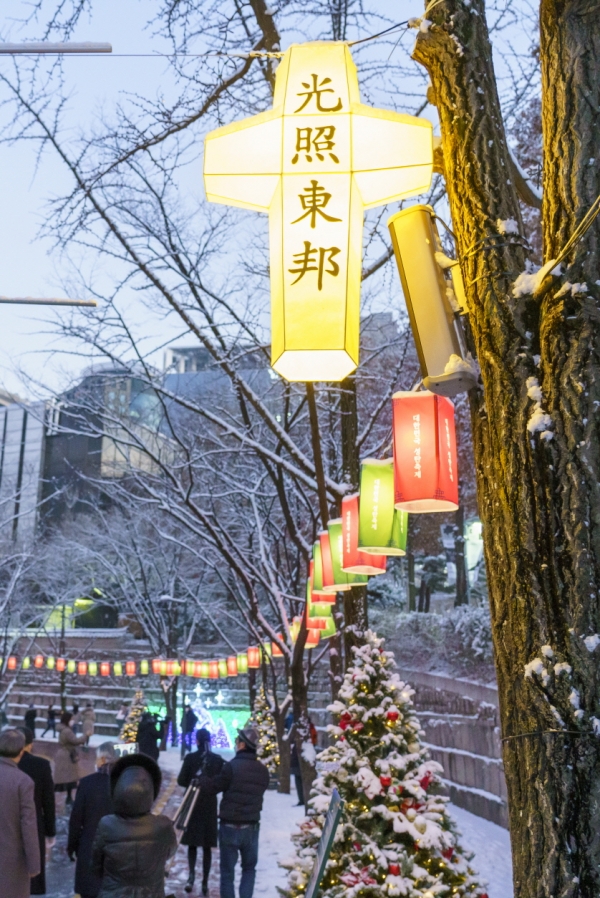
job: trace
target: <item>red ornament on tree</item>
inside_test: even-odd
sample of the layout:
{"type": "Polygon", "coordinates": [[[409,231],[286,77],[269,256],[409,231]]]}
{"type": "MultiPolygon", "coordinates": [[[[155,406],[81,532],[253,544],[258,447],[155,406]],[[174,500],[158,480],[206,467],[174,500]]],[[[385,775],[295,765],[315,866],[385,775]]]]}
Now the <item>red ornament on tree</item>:
{"type": "Polygon", "coordinates": [[[445,849],[442,852],[443,857],[447,859],[447,860],[451,860],[454,853],[454,849],[453,847],[449,847],[445,849]]]}
{"type": "Polygon", "coordinates": [[[398,864],[394,863],[390,863],[388,868],[391,875],[399,875],[400,872],[400,868],[398,864]]]}
{"type": "Polygon", "coordinates": [[[398,720],[399,716],[399,712],[397,711],[390,711],[392,710],[388,711],[386,716],[387,720],[394,722],[398,720]]]}
{"type": "Polygon", "coordinates": [[[419,781],[421,786],[424,790],[428,790],[427,789],[433,780],[433,775],[429,772],[419,781]]]}
{"type": "Polygon", "coordinates": [[[383,775],[379,777],[382,787],[386,788],[390,787],[392,783],[392,778],[389,776],[383,775]]]}
{"type": "Polygon", "coordinates": [[[356,851],[360,851],[362,848],[362,846],[360,842],[356,841],[353,844],[353,846],[356,851]]]}

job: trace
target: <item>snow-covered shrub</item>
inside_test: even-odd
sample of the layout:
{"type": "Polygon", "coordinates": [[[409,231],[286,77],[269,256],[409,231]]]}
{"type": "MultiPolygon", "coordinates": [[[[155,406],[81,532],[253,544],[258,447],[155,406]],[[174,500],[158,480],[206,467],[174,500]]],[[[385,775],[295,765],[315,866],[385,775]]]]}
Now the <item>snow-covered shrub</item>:
{"type": "Polygon", "coordinates": [[[412,690],[398,678],[392,653],[383,650],[383,641],[367,630],[365,645],[353,649],[355,663],[347,670],[337,701],[330,707],[335,723],[327,727],[334,743],[318,755],[319,775],[314,784],[308,804],[309,814],[292,838],[296,855],[280,864],[288,870],[288,889],[279,891],[288,898],[301,898],[307,886],[333,788],[337,789],[346,803],[321,885],[321,898],[382,898],[389,895],[410,898],[453,898],[488,898],[469,865],[470,856],[460,845],[455,827],[446,810],[447,799],[440,794],[440,765],[430,759],[420,740],[421,733],[411,700],[412,690]]]}

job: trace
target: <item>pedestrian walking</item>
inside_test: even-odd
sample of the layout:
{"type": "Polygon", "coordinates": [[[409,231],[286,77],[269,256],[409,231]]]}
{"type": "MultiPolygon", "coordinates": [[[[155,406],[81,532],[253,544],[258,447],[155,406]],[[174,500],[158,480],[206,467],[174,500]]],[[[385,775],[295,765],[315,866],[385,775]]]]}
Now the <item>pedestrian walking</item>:
{"type": "Polygon", "coordinates": [[[48,730],[52,730],[53,737],[56,737],[56,711],[52,702],[50,704],[47,711],[47,720],[46,727],[42,734],[43,739],[48,730]]]}
{"type": "Polygon", "coordinates": [[[33,733],[35,738],[36,717],[37,715],[36,709],[33,703],[28,706],[26,713],[25,711],[24,720],[24,725],[33,733]]]}
{"type": "Polygon", "coordinates": [[[70,725],[73,715],[67,711],[61,717],[59,739],[59,748],[56,755],[55,764],[55,791],[67,793],[65,805],[70,806],[73,801],[72,792],[76,787],[80,777],[79,768],[79,759],[78,746],[85,742],[85,736],[76,736],[70,725]]]}
{"type": "Polygon", "coordinates": [[[193,743],[193,735],[198,719],[188,701],[185,705],[181,720],[182,743],[181,744],[181,757],[183,758],[186,751],[191,751],[193,743]]]}
{"type": "MultiPolygon", "coordinates": [[[[187,828],[181,840],[181,844],[188,846],[188,855],[189,877],[184,891],[191,892],[195,881],[195,871],[198,848],[202,848],[203,854],[202,894],[206,896],[208,892],[208,882],[212,860],[212,848],[217,847],[217,793],[206,793],[201,790],[187,828]]],[[[193,779],[203,774],[212,778],[221,772],[224,762],[222,757],[210,750],[211,733],[203,727],[196,732],[197,751],[190,752],[185,758],[177,780],[178,784],[187,789],[193,779]]]]}
{"type": "Polygon", "coordinates": [[[94,709],[91,701],[88,701],[81,715],[82,727],[82,735],[86,738],[85,745],[88,745],[91,737],[94,733],[96,717],[94,709]]]}
{"type": "Polygon", "coordinates": [[[79,704],[73,701],[73,706],[71,724],[71,729],[76,736],[80,722],[80,717],[79,704]]]}
{"type": "Polygon", "coordinates": [[[304,797],[303,786],[300,763],[296,744],[294,739],[292,742],[290,756],[290,773],[294,778],[298,800],[296,806],[304,805],[304,797]]]}
{"type": "Polygon", "coordinates": [[[24,734],[15,729],[7,729],[0,734],[0,788],[2,819],[0,830],[0,895],[4,898],[29,898],[31,878],[40,873],[40,850],[37,827],[33,780],[18,768],[25,746],[24,734]]]}
{"type": "Polygon", "coordinates": [[[55,842],[56,831],[54,785],[50,763],[47,759],[32,754],[33,744],[33,734],[27,727],[18,727],[19,731],[23,733],[25,740],[24,752],[18,764],[19,769],[33,780],[34,786],[34,798],[40,855],[40,873],[31,879],[30,890],[31,895],[46,895],[45,867],[46,857],[46,850],[52,848],[55,842]]]}
{"type": "Polygon", "coordinates": [[[255,728],[249,727],[238,731],[236,742],[236,755],[230,762],[226,762],[218,775],[212,778],[204,774],[199,778],[200,789],[213,794],[223,792],[219,812],[220,823],[219,832],[220,864],[220,898],[235,898],[234,885],[235,869],[239,854],[241,858],[240,898],[252,898],[258,857],[259,828],[264,794],[268,787],[270,778],[267,768],[257,759],[256,752],[259,735],[255,728]]]}
{"type": "Polygon", "coordinates": [[[82,898],[97,898],[101,885],[101,879],[91,868],[92,848],[98,825],[102,817],[113,813],[113,805],[110,784],[110,773],[116,758],[113,742],[104,742],[96,750],[96,772],[81,779],[70,816],[67,847],[67,852],[71,861],[76,860],[74,890],[82,898]]]}
{"type": "Polygon", "coordinates": [[[149,712],[144,712],[139,722],[136,741],[137,741],[139,752],[151,757],[156,762],[159,756],[159,749],[157,745],[158,733],[154,716],[149,712]]]}
{"type": "Polygon", "coordinates": [[[166,815],[153,815],[150,810],[160,790],[161,778],[160,769],[154,760],[143,754],[131,754],[118,759],[111,770],[110,776],[114,813],[103,817],[99,822],[93,845],[91,870],[102,881],[98,898],[165,898],[164,884],[166,862],[176,853],[177,841],[172,821],[166,815]]]}

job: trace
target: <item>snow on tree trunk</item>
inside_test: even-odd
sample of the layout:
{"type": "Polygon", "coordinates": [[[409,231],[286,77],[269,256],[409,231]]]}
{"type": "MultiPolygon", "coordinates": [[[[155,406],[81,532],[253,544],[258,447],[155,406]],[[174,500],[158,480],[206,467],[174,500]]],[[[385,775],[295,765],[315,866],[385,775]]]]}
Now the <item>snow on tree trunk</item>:
{"type": "Polygon", "coordinates": [[[517,898],[600,894],[600,759],[595,722],[600,716],[600,683],[597,660],[584,641],[600,631],[600,539],[598,535],[600,487],[597,410],[600,405],[599,288],[599,244],[597,223],[569,256],[559,281],[546,277],[557,254],[600,191],[600,168],[598,164],[600,24],[599,0],[542,1],[540,54],[543,80],[544,182],[543,204],[545,272],[527,273],[519,207],[511,175],[483,0],[447,0],[427,14],[432,24],[419,32],[413,56],[427,68],[440,118],[448,194],[469,308],[469,321],[484,387],[471,398],[480,509],[482,517],[503,735],[515,888],[517,898]]]}
{"type": "Polygon", "coordinates": [[[257,729],[259,735],[257,749],[257,757],[267,768],[272,776],[276,776],[279,770],[280,762],[276,724],[272,713],[271,706],[263,685],[261,685],[257,692],[249,724],[257,729]]]}
{"type": "Polygon", "coordinates": [[[447,799],[440,794],[442,767],[429,758],[411,700],[412,690],[398,678],[392,653],[383,651],[383,641],[367,630],[364,645],[353,648],[353,663],[347,671],[337,700],[330,707],[336,722],[328,728],[334,744],[320,753],[317,760],[319,772],[308,803],[309,814],[293,837],[296,855],[281,864],[289,870],[286,898],[299,898],[305,891],[333,788],[337,789],[346,803],[321,888],[322,898],[347,898],[377,896],[404,896],[430,898],[434,896],[486,896],[485,890],[468,864],[470,856],[461,848],[456,830],[446,808],[447,799]]]}

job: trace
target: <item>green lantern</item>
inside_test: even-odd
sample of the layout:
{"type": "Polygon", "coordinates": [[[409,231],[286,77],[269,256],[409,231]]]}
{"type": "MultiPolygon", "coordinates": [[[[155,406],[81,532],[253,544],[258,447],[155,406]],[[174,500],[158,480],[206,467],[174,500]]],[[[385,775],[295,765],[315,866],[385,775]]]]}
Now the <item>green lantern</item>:
{"type": "Polygon", "coordinates": [[[324,591],[323,584],[323,561],[320,540],[317,540],[313,545],[313,592],[320,592],[324,591]]]}
{"type": "Polygon", "coordinates": [[[149,673],[149,664],[148,660],[141,660],[140,663],[140,673],[143,675],[148,675],[149,673]]]}
{"type": "Polygon", "coordinates": [[[344,572],[342,568],[343,556],[343,543],[342,518],[331,519],[328,523],[329,540],[334,583],[347,585],[341,589],[348,589],[349,587],[362,585],[368,582],[368,575],[362,574],[353,574],[344,572]]]}
{"type": "Polygon", "coordinates": [[[67,663],[67,672],[70,673],[75,673],[76,671],[76,662],[73,660],[68,660],[67,663]]]}
{"type": "Polygon", "coordinates": [[[55,657],[51,655],[47,657],[46,662],[47,669],[51,670],[55,669],[55,657]]]}
{"type": "Polygon", "coordinates": [[[22,664],[22,669],[25,670],[29,669],[31,665],[31,660],[29,656],[25,656],[23,659],[22,664]]]}
{"type": "Polygon", "coordinates": [[[218,668],[219,678],[228,678],[227,659],[219,659],[218,664],[218,668]]]}
{"type": "Polygon", "coordinates": [[[98,674],[98,666],[97,662],[91,660],[88,664],[88,671],[89,675],[93,676],[97,676],[98,674]]]}
{"type": "Polygon", "coordinates": [[[114,676],[122,676],[123,674],[123,666],[121,662],[117,661],[113,663],[113,672],[114,676]]]}
{"type": "Polygon", "coordinates": [[[272,643],[269,641],[262,643],[262,648],[264,656],[268,658],[272,658],[272,643]]]}
{"type": "Polygon", "coordinates": [[[326,624],[326,628],[319,631],[321,640],[330,638],[335,635],[337,631],[335,623],[332,615],[331,617],[327,618],[326,624]]]}
{"type": "Polygon", "coordinates": [[[311,583],[310,578],[307,579],[306,594],[306,601],[309,619],[330,617],[333,605],[329,602],[318,602],[313,600],[313,595],[311,591],[311,583]]]}
{"type": "Polygon", "coordinates": [[[200,668],[200,678],[209,678],[210,672],[210,666],[208,661],[202,661],[200,668]]]}
{"type": "Polygon", "coordinates": [[[239,673],[244,674],[248,672],[248,660],[247,653],[238,653],[237,658],[237,667],[239,673]]]}
{"type": "Polygon", "coordinates": [[[358,546],[359,551],[377,555],[401,556],[406,554],[408,523],[408,514],[395,508],[394,477],[393,458],[383,460],[373,459],[365,459],[361,464],[358,546]]]}

